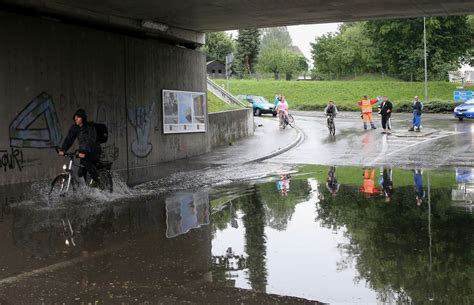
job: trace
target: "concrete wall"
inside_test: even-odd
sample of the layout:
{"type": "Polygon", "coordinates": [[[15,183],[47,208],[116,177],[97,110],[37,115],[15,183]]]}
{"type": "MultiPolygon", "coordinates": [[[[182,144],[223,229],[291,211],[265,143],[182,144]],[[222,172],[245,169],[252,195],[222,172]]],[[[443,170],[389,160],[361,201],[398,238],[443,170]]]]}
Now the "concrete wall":
{"type": "Polygon", "coordinates": [[[253,135],[254,129],[253,113],[251,108],[245,108],[247,109],[218,112],[209,114],[209,144],[211,148],[214,148],[223,145],[227,145],[231,142],[248,136],[253,135]]]}
{"type": "Polygon", "coordinates": [[[59,171],[63,160],[56,155],[53,148],[61,143],[72,123],[72,115],[77,108],[85,108],[89,118],[97,122],[105,122],[109,127],[109,139],[104,148],[107,158],[114,161],[114,169],[126,177],[131,170],[152,166],[162,162],[198,155],[210,151],[209,132],[203,133],[164,135],[162,128],[162,89],[206,92],[206,73],[205,56],[201,53],[152,40],[135,38],[129,36],[0,11],[0,185],[21,183],[51,178],[59,171]]]}

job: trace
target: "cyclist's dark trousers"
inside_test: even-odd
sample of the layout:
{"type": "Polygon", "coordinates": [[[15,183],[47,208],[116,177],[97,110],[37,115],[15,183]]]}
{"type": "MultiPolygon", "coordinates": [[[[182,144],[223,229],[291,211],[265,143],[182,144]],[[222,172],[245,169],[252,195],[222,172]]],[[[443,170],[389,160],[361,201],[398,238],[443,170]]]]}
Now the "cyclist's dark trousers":
{"type": "Polygon", "coordinates": [[[78,176],[81,177],[85,177],[87,171],[93,180],[98,180],[98,176],[96,167],[94,163],[99,159],[99,155],[98,154],[88,153],[85,158],[81,159],[80,164],[84,167],[80,167],[78,172],[78,176]]]}
{"type": "Polygon", "coordinates": [[[389,121],[390,117],[390,115],[382,115],[381,121],[382,125],[382,128],[385,129],[387,128],[387,125],[389,121]]]}

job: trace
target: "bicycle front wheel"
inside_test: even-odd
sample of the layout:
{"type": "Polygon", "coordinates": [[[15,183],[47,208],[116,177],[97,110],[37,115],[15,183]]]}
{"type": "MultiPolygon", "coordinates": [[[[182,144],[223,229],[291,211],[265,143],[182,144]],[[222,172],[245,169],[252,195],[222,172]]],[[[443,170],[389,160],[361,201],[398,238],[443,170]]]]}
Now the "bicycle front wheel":
{"type": "Polygon", "coordinates": [[[295,122],[294,117],[290,114],[288,114],[288,123],[293,129],[295,126],[295,122]]]}
{"type": "Polygon", "coordinates": [[[59,174],[53,181],[49,192],[48,195],[49,200],[56,200],[65,195],[68,189],[68,186],[67,186],[69,178],[69,175],[65,174],[59,174]]]}

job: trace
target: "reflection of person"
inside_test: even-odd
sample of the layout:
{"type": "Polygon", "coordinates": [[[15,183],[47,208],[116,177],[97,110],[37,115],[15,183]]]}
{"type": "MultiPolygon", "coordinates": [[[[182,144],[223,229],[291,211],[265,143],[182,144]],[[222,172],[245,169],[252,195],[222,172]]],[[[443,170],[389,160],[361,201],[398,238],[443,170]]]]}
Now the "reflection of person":
{"type": "Polygon", "coordinates": [[[425,193],[423,188],[422,173],[423,173],[422,170],[418,169],[414,169],[416,170],[413,170],[414,176],[415,190],[416,202],[417,206],[420,206],[422,203],[424,196],[425,198],[425,193]]]}
{"type": "Polygon", "coordinates": [[[280,176],[280,181],[279,179],[276,184],[277,190],[282,194],[280,195],[286,196],[288,195],[289,187],[289,181],[290,175],[286,174],[284,174],[280,176]]]}
{"type": "Polygon", "coordinates": [[[331,166],[329,169],[327,176],[327,179],[326,186],[328,190],[332,195],[333,196],[335,196],[339,190],[340,186],[335,175],[336,169],[336,167],[335,166],[331,166]]]}
{"type": "Polygon", "coordinates": [[[374,181],[375,175],[375,169],[371,168],[369,173],[369,169],[364,169],[363,176],[363,184],[359,189],[359,190],[367,195],[372,195],[379,194],[380,190],[376,188],[375,187],[375,179],[374,181]]]}
{"type": "Polygon", "coordinates": [[[384,167],[381,173],[381,178],[380,182],[382,189],[382,195],[385,196],[385,200],[386,202],[390,202],[394,192],[392,176],[392,169],[390,168],[384,167]]]}
{"type": "Polygon", "coordinates": [[[378,98],[371,100],[366,97],[368,96],[364,96],[362,100],[358,102],[358,105],[361,106],[362,116],[365,131],[367,129],[367,125],[369,122],[372,129],[376,129],[375,125],[374,124],[372,113],[373,112],[372,105],[378,102],[378,98]]]}

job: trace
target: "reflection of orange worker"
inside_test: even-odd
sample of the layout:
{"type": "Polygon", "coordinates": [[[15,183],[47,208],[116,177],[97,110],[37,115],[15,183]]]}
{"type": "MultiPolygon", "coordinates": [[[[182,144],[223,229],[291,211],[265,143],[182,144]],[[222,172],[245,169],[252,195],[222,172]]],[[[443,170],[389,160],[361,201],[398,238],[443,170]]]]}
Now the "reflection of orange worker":
{"type": "Polygon", "coordinates": [[[359,189],[362,192],[368,195],[372,195],[379,194],[380,190],[376,188],[375,187],[375,179],[374,181],[375,175],[375,169],[372,168],[370,171],[370,176],[369,174],[369,170],[365,168],[363,176],[364,177],[363,184],[359,189]]]}
{"type": "Polygon", "coordinates": [[[364,125],[364,129],[367,129],[367,123],[370,123],[372,129],[376,129],[376,128],[373,122],[372,111],[372,105],[378,102],[377,98],[372,100],[368,99],[366,95],[362,100],[358,102],[358,105],[361,106],[362,112],[362,117],[364,125]]]}

